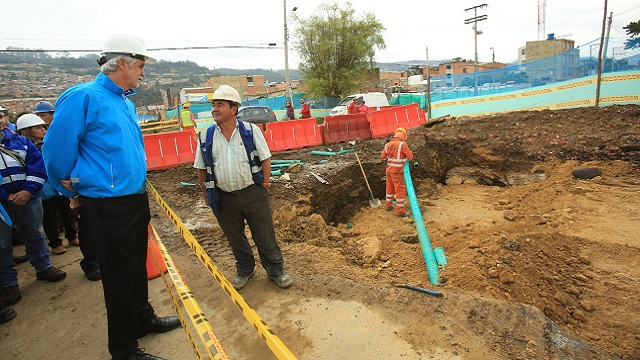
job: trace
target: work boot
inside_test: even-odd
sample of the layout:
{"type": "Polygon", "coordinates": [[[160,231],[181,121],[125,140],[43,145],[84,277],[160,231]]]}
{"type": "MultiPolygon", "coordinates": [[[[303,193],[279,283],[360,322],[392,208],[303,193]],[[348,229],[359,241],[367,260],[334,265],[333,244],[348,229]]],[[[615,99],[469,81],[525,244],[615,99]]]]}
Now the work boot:
{"type": "Polygon", "coordinates": [[[144,352],[145,349],[140,348],[138,349],[137,349],[135,353],[129,355],[126,359],[127,360],[166,360],[165,358],[157,357],[144,352]]]}
{"type": "Polygon", "coordinates": [[[274,277],[270,276],[269,275],[269,279],[275,282],[279,287],[284,289],[289,287],[292,283],[292,280],[290,276],[286,274],[282,274],[274,277]]]}
{"type": "Polygon", "coordinates": [[[53,247],[51,252],[56,255],[60,255],[66,253],[66,248],[62,245],[58,245],[60,246],[53,247]]]}
{"type": "Polygon", "coordinates": [[[13,257],[15,264],[19,264],[28,261],[28,257],[26,255],[22,255],[16,256],[14,255],[13,257]]]}
{"type": "Polygon", "coordinates": [[[243,288],[247,283],[249,279],[253,276],[255,272],[252,272],[252,273],[246,276],[241,276],[239,275],[234,278],[231,282],[231,283],[234,288],[234,289],[239,290],[243,288]]]}
{"type": "Polygon", "coordinates": [[[8,305],[12,305],[18,303],[22,298],[21,293],[19,289],[19,286],[17,284],[5,288],[0,291],[0,302],[4,302],[8,305]]]}
{"type": "Polygon", "coordinates": [[[69,240],[69,245],[72,246],[80,246],[79,240],[78,238],[74,238],[76,239],[69,240]]]}
{"type": "Polygon", "coordinates": [[[10,321],[16,317],[17,313],[13,309],[9,308],[7,304],[1,301],[0,302],[0,323],[5,323],[10,321]]]}
{"type": "Polygon", "coordinates": [[[66,272],[63,271],[55,267],[52,266],[42,271],[37,273],[37,280],[43,280],[51,282],[57,282],[63,280],[66,276],[66,272]]]}

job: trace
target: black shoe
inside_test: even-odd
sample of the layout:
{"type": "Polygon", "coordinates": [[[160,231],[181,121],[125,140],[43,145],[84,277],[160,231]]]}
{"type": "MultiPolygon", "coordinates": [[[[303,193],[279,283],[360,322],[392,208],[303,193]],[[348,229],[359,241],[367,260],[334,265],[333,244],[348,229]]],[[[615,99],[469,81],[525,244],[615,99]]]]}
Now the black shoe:
{"type": "Polygon", "coordinates": [[[0,291],[0,302],[4,302],[8,305],[12,305],[18,303],[22,298],[21,293],[19,289],[19,286],[17,284],[8,287],[0,291]]]}
{"type": "Polygon", "coordinates": [[[63,271],[55,267],[52,266],[42,271],[37,273],[37,280],[45,280],[51,282],[55,282],[63,280],[66,276],[66,272],[63,271]]]}
{"type": "Polygon", "coordinates": [[[10,321],[16,317],[17,313],[12,309],[8,307],[8,305],[1,301],[0,302],[0,323],[5,323],[10,321]]]}
{"type": "Polygon", "coordinates": [[[21,255],[23,256],[13,256],[13,257],[15,264],[19,264],[28,261],[28,257],[25,255],[21,255]]]}
{"type": "Polygon", "coordinates": [[[150,322],[142,326],[138,333],[138,338],[141,338],[151,333],[163,333],[172,330],[181,326],[180,319],[176,316],[159,317],[154,315],[150,322]]]}
{"type": "Polygon", "coordinates": [[[100,281],[101,279],[101,273],[99,269],[96,270],[91,272],[85,273],[86,278],[91,281],[100,281]]]}
{"type": "Polygon", "coordinates": [[[165,358],[157,357],[144,352],[144,349],[139,348],[135,353],[129,355],[126,359],[127,360],[166,360],[165,358]]]}

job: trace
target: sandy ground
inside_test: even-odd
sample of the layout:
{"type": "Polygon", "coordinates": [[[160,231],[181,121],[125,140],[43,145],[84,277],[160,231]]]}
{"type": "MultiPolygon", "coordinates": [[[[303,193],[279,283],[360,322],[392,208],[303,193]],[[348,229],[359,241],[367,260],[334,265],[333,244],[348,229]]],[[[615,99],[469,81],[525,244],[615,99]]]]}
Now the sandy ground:
{"type": "MultiPolygon", "coordinates": [[[[306,163],[301,172],[290,173],[290,180],[272,184],[272,206],[287,271],[295,279],[292,288],[281,290],[260,269],[240,294],[298,359],[367,359],[377,357],[397,359],[640,359],[640,251],[638,205],[640,201],[640,122],[640,106],[550,112],[524,112],[480,118],[451,118],[411,131],[409,141],[421,166],[412,170],[417,196],[432,245],[444,248],[449,263],[439,273],[447,282],[431,285],[413,223],[393,216],[382,208],[369,207],[368,191],[352,153],[323,162],[307,149],[275,154],[278,159],[301,159],[306,163]],[[597,166],[603,174],[588,181],[571,175],[572,170],[597,166]],[[393,285],[400,282],[443,292],[442,299],[393,285]],[[328,185],[317,182],[311,171],[329,181],[328,185]]],[[[0,327],[0,359],[109,358],[106,347],[106,322],[101,285],[85,280],[79,266],[80,249],[70,248],[66,254],[52,257],[55,264],[68,272],[68,279],[54,284],[38,282],[29,264],[18,265],[23,301],[13,306],[19,317],[0,327]]],[[[273,359],[277,358],[191,250],[160,207],[152,200],[152,223],[231,359],[273,359]]],[[[180,181],[195,182],[195,172],[187,165],[148,174],[152,184],[182,220],[223,274],[230,279],[235,275],[232,254],[211,213],[194,188],[180,186],[180,181]]],[[[195,358],[184,331],[176,330],[169,333],[144,337],[140,342],[150,353],[172,359],[195,358]]],[[[386,139],[358,141],[356,145],[376,198],[384,199],[383,162],[377,157],[386,139]]],[[[149,282],[151,301],[160,315],[171,314],[171,301],[162,279],[149,282]]]]}

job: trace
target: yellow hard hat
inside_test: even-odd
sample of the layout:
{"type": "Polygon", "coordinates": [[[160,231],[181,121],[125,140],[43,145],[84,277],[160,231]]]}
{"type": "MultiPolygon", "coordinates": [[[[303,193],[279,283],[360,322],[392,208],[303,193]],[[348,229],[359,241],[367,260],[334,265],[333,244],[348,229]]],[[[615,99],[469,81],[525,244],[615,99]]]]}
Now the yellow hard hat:
{"type": "Polygon", "coordinates": [[[189,103],[186,103],[182,106],[185,108],[189,108],[190,107],[189,103]]]}
{"type": "Polygon", "coordinates": [[[396,138],[400,140],[401,141],[403,141],[407,139],[407,133],[405,129],[401,127],[398,127],[394,132],[394,138],[396,138]]]}

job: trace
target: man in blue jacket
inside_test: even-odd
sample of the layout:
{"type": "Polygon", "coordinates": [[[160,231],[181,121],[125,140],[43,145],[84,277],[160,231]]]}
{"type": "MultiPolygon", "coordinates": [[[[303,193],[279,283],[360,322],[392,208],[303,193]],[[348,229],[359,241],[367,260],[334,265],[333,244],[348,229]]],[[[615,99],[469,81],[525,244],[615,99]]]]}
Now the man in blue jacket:
{"type": "Polygon", "coordinates": [[[94,81],[73,86],[61,94],[56,104],[56,119],[51,125],[44,140],[43,153],[50,182],[59,191],[70,198],[79,198],[83,205],[97,246],[108,320],[108,348],[114,360],[161,359],[143,352],[138,346],[137,339],[149,333],[165,332],[181,326],[177,316],[160,318],[155,315],[153,307],[149,304],[146,267],[148,228],[150,217],[149,201],[146,191],[146,165],[142,134],[137,121],[134,103],[127,97],[134,94],[144,75],[145,63],[152,64],[156,61],[148,55],[143,40],[129,35],[115,35],[106,40],[102,57],[98,60],[101,72],[94,81]]]}
{"type": "MultiPolygon", "coordinates": [[[[30,140],[17,134],[5,126],[0,130],[0,176],[2,180],[0,187],[0,202],[13,223],[17,225],[18,229],[22,233],[28,259],[37,272],[37,279],[55,282],[62,280],[66,277],[66,273],[52,266],[50,254],[46,244],[44,235],[40,229],[43,214],[40,191],[47,179],[44,163],[40,152],[30,140]]],[[[15,263],[12,253],[11,232],[4,229],[0,233],[0,301],[10,305],[17,303],[22,298],[18,284],[17,272],[14,268],[15,263]]]]}

